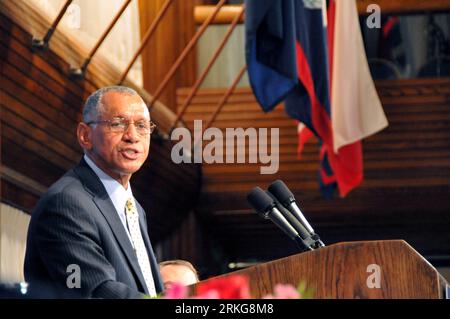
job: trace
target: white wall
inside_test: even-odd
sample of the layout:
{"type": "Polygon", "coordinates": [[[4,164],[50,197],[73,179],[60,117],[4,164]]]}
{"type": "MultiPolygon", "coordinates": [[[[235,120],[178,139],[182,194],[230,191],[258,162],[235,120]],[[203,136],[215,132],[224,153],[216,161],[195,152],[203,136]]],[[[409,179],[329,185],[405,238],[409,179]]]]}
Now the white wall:
{"type": "MultiPolygon", "coordinates": [[[[236,27],[226,45],[202,84],[202,88],[229,87],[238,74],[242,67],[246,64],[245,57],[245,34],[244,25],[242,24],[236,27]]],[[[223,39],[230,25],[210,25],[200,39],[198,43],[197,56],[197,77],[202,73],[212,56],[223,39]]],[[[238,87],[249,87],[248,75],[246,73],[238,84],[238,87]]]]}
{"type": "Polygon", "coordinates": [[[12,283],[24,281],[23,268],[26,244],[27,231],[30,219],[29,215],[15,208],[0,202],[0,282],[5,283],[12,283]]]}
{"type": "MultiPolygon", "coordinates": [[[[58,26],[59,30],[85,44],[90,51],[95,45],[108,26],[124,3],[124,0],[74,0],[66,12],[58,26]]],[[[140,32],[138,2],[133,0],[124,12],[99,49],[96,55],[101,54],[118,67],[118,69],[124,71],[140,44],[140,32]]],[[[25,0],[43,15],[47,16],[53,21],[67,0],[25,0]]],[[[137,86],[142,86],[143,80],[141,59],[139,57],[129,73],[128,79],[133,81],[137,86]]]]}

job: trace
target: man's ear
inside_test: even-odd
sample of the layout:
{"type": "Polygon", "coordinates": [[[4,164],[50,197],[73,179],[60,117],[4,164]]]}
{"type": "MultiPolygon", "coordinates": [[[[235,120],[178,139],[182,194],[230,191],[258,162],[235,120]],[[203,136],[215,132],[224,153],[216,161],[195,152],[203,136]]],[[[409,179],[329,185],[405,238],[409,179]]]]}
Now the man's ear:
{"type": "Polygon", "coordinates": [[[81,147],[85,150],[90,150],[92,147],[92,130],[90,126],[85,123],[81,122],[78,124],[77,131],[77,135],[78,141],[81,147]]]}

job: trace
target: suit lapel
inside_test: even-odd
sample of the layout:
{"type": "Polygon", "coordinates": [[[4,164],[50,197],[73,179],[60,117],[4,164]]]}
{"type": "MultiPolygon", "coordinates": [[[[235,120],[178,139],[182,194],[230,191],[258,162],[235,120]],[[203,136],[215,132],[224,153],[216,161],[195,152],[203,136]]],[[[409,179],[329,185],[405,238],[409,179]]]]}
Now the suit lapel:
{"type": "Polygon", "coordinates": [[[80,179],[88,190],[94,196],[93,200],[96,205],[107,221],[116,239],[129,262],[132,268],[139,280],[140,284],[143,288],[145,293],[149,293],[134,250],[127,234],[113,204],[100,180],[83,159],[75,169],[75,171],[80,178],[80,179]]]}

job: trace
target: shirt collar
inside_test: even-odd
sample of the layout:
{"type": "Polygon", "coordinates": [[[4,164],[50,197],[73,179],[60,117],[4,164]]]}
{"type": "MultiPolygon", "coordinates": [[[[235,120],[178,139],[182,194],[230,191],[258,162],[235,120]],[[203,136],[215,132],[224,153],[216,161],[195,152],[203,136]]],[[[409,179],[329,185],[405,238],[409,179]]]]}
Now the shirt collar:
{"type": "Polygon", "coordinates": [[[93,170],[99,178],[106,190],[114,205],[119,213],[124,206],[127,199],[133,196],[130,183],[128,183],[128,188],[126,189],[116,180],[107,174],[102,170],[85,154],[84,158],[86,162],[93,170]]]}

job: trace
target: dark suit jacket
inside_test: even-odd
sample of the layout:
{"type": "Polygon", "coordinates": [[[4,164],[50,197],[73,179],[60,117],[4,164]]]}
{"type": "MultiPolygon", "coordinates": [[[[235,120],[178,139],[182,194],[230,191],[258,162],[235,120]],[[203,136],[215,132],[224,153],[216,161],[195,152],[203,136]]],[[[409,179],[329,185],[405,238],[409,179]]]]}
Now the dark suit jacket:
{"type": "MultiPolygon", "coordinates": [[[[83,159],[78,166],[68,172],[49,188],[48,192],[40,199],[32,215],[28,233],[24,270],[25,279],[30,285],[30,293],[37,297],[116,298],[139,298],[148,293],[142,273],[135,253],[118,214],[101,181],[83,159]],[[78,265],[80,270],[80,288],[68,289],[67,280],[74,282],[69,276],[74,274],[73,269],[67,267],[72,264],[78,265]]],[[[148,235],[145,211],[137,203],[142,235],[147,249],[157,292],[161,292],[163,288],[158,265],[148,235]]]]}

